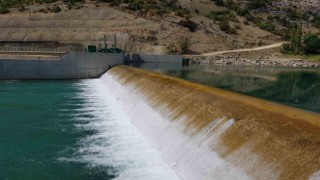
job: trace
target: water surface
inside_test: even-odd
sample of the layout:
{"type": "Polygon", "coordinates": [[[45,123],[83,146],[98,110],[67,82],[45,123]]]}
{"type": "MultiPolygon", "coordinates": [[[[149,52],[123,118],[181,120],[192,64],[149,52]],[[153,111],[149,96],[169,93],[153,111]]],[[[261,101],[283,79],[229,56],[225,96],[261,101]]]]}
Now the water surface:
{"type": "Polygon", "coordinates": [[[162,160],[159,152],[152,148],[148,142],[130,122],[124,111],[110,95],[105,87],[99,79],[71,81],[0,81],[0,179],[95,179],[99,180],[108,179],[151,179],[155,177],[162,179],[176,179],[175,175],[162,160]]]}
{"type": "Polygon", "coordinates": [[[241,93],[260,98],[269,100],[315,112],[320,112],[320,68],[295,68],[289,67],[243,66],[221,65],[185,65],[170,63],[140,63],[138,64],[132,64],[132,66],[150,70],[161,73],[178,77],[184,79],[199,83],[232,91],[241,93]]]}

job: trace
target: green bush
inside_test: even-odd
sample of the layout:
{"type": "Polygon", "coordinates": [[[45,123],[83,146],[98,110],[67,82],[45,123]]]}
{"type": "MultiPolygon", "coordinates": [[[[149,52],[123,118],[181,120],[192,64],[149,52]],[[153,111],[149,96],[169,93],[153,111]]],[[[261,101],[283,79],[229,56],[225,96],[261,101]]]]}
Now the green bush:
{"type": "Polygon", "coordinates": [[[21,5],[18,9],[20,12],[24,12],[26,9],[24,5],[21,5]]]}
{"type": "Polygon", "coordinates": [[[236,26],[235,24],[235,29],[241,29],[241,26],[237,24],[236,26]]]}
{"type": "Polygon", "coordinates": [[[237,34],[237,30],[236,29],[231,27],[227,21],[222,21],[219,25],[220,30],[225,32],[229,34],[237,34]]]}
{"type": "Polygon", "coordinates": [[[7,7],[6,5],[1,5],[0,8],[0,14],[5,14],[10,12],[10,11],[7,7]]]}
{"type": "Polygon", "coordinates": [[[301,19],[302,15],[295,9],[289,8],[287,8],[285,9],[287,17],[292,20],[294,20],[301,19]]]}
{"type": "Polygon", "coordinates": [[[250,13],[248,8],[238,8],[237,10],[237,14],[240,16],[245,16],[250,13]]]}
{"type": "Polygon", "coordinates": [[[226,0],[225,2],[225,6],[230,9],[235,10],[237,10],[238,6],[234,1],[235,0],[226,0]]]}
{"type": "Polygon", "coordinates": [[[288,54],[290,54],[292,51],[291,44],[290,43],[286,43],[282,45],[281,49],[281,53],[288,54]]]}
{"type": "Polygon", "coordinates": [[[189,19],[191,14],[189,10],[184,8],[179,8],[175,10],[176,14],[181,17],[183,17],[187,19],[189,19]]]}
{"type": "Polygon", "coordinates": [[[224,10],[226,11],[212,11],[206,16],[209,18],[215,21],[234,21],[236,20],[236,16],[229,10],[224,10]]]}
{"type": "Polygon", "coordinates": [[[320,49],[320,40],[319,36],[318,36],[314,34],[307,34],[304,38],[303,42],[305,53],[307,53],[308,55],[308,53],[312,54],[319,53],[320,49]]]}
{"type": "Polygon", "coordinates": [[[61,12],[61,8],[59,6],[55,5],[52,7],[52,12],[56,13],[61,12]]]}
{"type": "Polygon", "coordinates": [[[250,13],[249,13],[245,15],[245,19],[248,21],[249,21],[253,22],[255,19],[255,17],[250,13]]]}
{"type": "Polygon", "coordinates": [[[180,47],[180,52],[182,53],[186,53],[189,49],[189,48],[191,45],[191,41],[189,37],[181,37],[180,39],[179,37],[178,43],[179,49],[180,47]]]}
{"type": "Polygon", "coordinates": [[[262,22],[257,25],[260,27],[260,28],[265,30],[271,32],[275,31],[275,25],[270,22],[262,22]]]}
{"type": "Polygon", "coordinates": [[[313,25],[318,28],[320,28],[320,15],[315,17],[314,18],[312,21],[313,25]]]}
{"type": "Polygon", "coordinates": [[[266,6],[271,0],[249,0],[246,5],[248,5],[246,6],[250,9],[258,9],[266,6]]]}
{"type": "Polygon", "coordinates": [[[224,6],[225,4],[223,0],[211,0],[214,1],[215,5],[220,6],[224,6]]]}

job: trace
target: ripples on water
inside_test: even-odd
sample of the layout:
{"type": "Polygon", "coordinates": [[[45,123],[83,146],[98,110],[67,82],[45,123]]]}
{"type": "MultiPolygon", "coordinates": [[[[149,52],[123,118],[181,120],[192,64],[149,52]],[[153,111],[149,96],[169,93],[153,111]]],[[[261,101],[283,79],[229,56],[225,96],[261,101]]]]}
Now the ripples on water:
{"type": "Polygon", "coordinates": [[[0,177],[11,179],[116,179],[173,179],[177,178],[171,169],[162,161],[161,156],[135,128],[130,122],[123,109],[117,105],[116,100],[111,97],[99,79],[94,80],[72,81],[0,81],[0,116],[0,177]]]}

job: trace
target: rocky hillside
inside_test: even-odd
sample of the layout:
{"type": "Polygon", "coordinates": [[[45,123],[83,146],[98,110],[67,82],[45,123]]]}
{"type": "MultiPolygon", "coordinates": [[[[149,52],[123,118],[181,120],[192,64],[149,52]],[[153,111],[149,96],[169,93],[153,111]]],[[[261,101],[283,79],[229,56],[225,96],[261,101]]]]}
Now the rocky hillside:
{"type": "MultiPolygon", "coordinates": [[[[281,12],[275,9],[285,5],[286,0],[274,2],[267,0],[264,4],[251,7],[248,1],[219,0],[198,0],[166,0],[138,1],[116,0],[88,1],[84,2],[47,0],[25,1],[25,5],[17,1],[2,1],[0,3],[0,41],[57,41],[61,43],[75,43],[84,46],[91,44],[102,46],[105,35],[109,46],[114,45],[114,37],[117,36],[117,46],[130,52],[154,53],[158,54],[169,53],[181,53],[181,46],[185,43],[188,47],[187,53],[195,54],[228,49],[233,49],[264,45],[284,40],[291,26],[297,22],[297,18],[290,20],[290,10],[284,9],[285,13],[279,15],[274,11],[281,12]],[[183,42],[183,38],[188,40],[183,42]],[[273,3],[281,3],[281,5],[273,3]]],[[[305,9],[315,8],[311,15],[302,21],[308,31],[317,31],[317,4],[310,0],[305,9]]],[[[305,10],[297,6],[296,10],[300,20],[305,10]]]]}

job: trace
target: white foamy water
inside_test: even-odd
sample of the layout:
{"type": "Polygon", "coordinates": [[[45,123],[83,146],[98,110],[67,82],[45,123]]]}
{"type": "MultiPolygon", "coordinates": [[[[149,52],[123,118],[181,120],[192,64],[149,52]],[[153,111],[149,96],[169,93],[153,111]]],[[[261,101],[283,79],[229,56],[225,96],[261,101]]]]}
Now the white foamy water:
{"type": "Polygon", "coordinates": [[[184,119],[171,121],[169,117],[172,112],[164,106],[160,108],[161,110],[161,115],[158,110],[152,109],[148,101],[144,96],[145,92],[138,92],[134,86],[123,86],[110,75],[106,74],[101,78],[105,85],[112,86],[112,94],[126,111],[132,122],[143,135],[148,138],[150,142],[155,148],[161,152],[163,158],[178,175],[182,179],[186,180],[205,179],[251,179],[244,171],[225,160],[220,157],[212,148],[222,148],[221,142],[219,144],[220,136],[236,122],[232,119],[222,118],[214,121],[212,125],[199,134],[192,136],[192,128],[189,132],[184,123],[184,119]],[[213,146],[212,142],[216,142],[213,146]]]}
{"type": "Polygon", "coordinates": [[[315,173],[308,179],[311,180],[320,180],[320,171],[319,171],[315,173]]]}
{"type": "Polygon", "coordinates": [[[93,131],[96,132],[79,141],[80,147],[75,157],[62,160],[82,162],[89,164],[90,166],[111,167],[117,172],[108,172],[117,175],[117,179],[144,180],[164,180],[179,179],[175,173],[163,160],[160,154],[137,129],[131,122],[124,109],[120,107],[116,99],[109,93],[114,89],[110,86],[109,88],[102,84],[101,80],[84,80],[77,84],[77,87],[83,91],[77,95],[79,99],[84,102],[84,106],[77,109],[78,113],[74,116],[74,120],[77,122],[76,127],[84,131],[93,131]]]}

